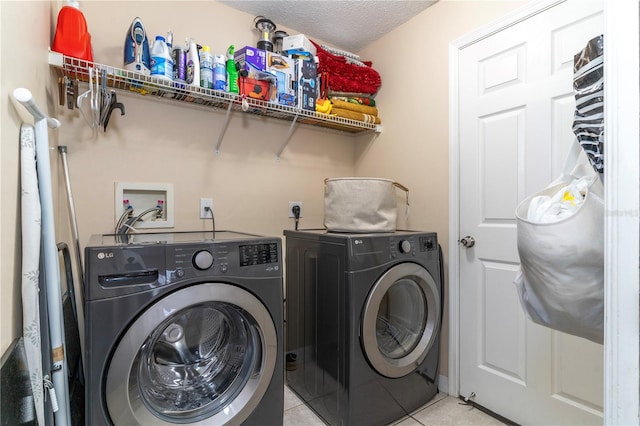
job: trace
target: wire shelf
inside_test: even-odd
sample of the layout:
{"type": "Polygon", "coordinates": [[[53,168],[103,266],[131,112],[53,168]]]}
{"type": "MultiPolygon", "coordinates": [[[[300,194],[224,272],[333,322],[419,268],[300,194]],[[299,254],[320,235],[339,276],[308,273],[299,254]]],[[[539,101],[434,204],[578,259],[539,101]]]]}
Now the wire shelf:
{"type": "Polygon", "coordinates": [[[143,96],[182,103],[191,103],[201,106],[236,111],[273,118],[286,121],[325,127],[355,134],[367,132],[381,132],[381,126],[379,125],[282,105],[241,96],[237,94],[178,83],[144,75],[140,73],[122,69],[111,66],[70,57],[50,50],[49,61],[50,65],[59,68],[65,76],[84,82],[89,82],[91,74],[98,75],[100,79],[106,78],[108,87],[118,90],[137,93],[143,96]],[[243,109],[243,99],[245,104],[243,109]]]}

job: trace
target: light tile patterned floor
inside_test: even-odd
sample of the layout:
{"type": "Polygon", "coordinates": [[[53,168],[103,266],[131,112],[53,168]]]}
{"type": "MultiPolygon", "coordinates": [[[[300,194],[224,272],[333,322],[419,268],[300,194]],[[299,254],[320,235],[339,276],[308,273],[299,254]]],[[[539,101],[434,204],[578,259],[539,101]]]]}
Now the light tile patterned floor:
{"type": "MultiPolygon", "coordinates": [[[[430,402],[410,416],[404,418],[393,424],[395,426],[447,425],[485,425],[489,426],[504,425],[500,421],[471,406],[463,404],[459,399],[442,394],[438,394],[430,402]]],[[[284,414],[284,426],[322,426],[325,424],[285,385],[284,414]]]]}

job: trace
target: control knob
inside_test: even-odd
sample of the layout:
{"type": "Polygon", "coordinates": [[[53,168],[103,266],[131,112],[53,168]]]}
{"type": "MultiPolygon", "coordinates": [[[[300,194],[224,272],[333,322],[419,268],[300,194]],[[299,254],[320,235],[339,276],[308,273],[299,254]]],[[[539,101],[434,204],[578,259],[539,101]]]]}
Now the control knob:
{"type": "Polygon", "coordinates": [[[212,266],[214,261],[213,256],[209,251],[205,250],[200,250],[195,253],[192,259],[192,262],[195,267],[200,270],[207,270],[212,266]]]}
{"type": "Polygon", "coordinates": [[[399,251],[402,253],[409,253],[411,249],[411,243],[407,240],[402,240],[399,244],[399,251]]]}

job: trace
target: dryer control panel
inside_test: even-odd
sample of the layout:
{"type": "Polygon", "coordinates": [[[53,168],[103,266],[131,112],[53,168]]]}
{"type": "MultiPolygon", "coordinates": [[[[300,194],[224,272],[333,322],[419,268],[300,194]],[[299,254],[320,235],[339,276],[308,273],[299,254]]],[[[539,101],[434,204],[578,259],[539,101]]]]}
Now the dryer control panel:
{"type": "Polygon", "coordinates": [[[437,236],[434,234],[423,234],[419,235],[408,235],[394,236],[389,238],[390,253],[392,258],[396,258],[406,256],[415,256],[419,254],[427,254],[427,252],[436,251],[438,250],[437,236]]]}
{"type": "Polygon", "coordinates": [[[340,235],[328,233],[320,236],[321,240],[345,242],[349,255],[347,259],[350,270],[360,270],[389,262],[411,260],[417,262],[438,260],[438,249],[437,234],[433,232],[421,232],[399,231],[394,233],[366,234],[348,234],[340,235]]]}
{"type": "Polygon", "coordinates": [[[436,251],[438,250],[438,246],[437,239],[435,236],[423,236],[419,238],[420,250],[421,252],[430,251],[436,251]]]}

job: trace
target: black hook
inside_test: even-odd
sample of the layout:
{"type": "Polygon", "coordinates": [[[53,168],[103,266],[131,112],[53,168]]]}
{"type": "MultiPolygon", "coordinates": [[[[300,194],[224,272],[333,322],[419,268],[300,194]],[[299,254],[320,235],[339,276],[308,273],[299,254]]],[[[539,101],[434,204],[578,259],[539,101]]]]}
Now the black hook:
{"type": "Polygon", "coordinates": [[[116,92],[112,90],[111,95],[111,99],[108,110],[104,122],[104,130],[106,133],[106,129],[110,119],[112,113],[115,108],[120,109],[121,113],[121,116],[125,115],[125,108],[123,103],[117,102],[117,99],[116,92]]]}

